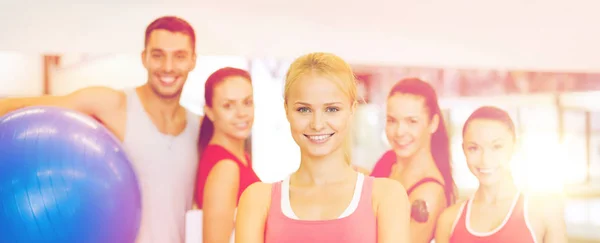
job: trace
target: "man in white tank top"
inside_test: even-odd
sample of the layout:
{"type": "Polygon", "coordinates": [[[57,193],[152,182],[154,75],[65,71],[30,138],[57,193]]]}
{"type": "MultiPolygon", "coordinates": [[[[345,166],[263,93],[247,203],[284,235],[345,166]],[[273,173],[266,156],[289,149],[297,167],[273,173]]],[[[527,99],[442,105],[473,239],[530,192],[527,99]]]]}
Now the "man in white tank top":
{"type": "Polygon", "coordinates": [[[195,34],[193,28],[185,21],[179,18],[167,16],[154,21],[146,28],[145,47],[142,53],[142,62],[148,73],[147,83],[134,89],[120,91],[104,87],[95,87],[85,88],[64,96],[54,96],[15,98],[0,100],[0,116],[16,109],[34,105],[43,105],[58,106],[76,110],[92,116],[101,122],[121,140],[129,156],[139,181],[142,198],[142,218],[137,240],[138,243],[184,243],[185,213],[192,208],[196,172],[198,160],[197,145],[201,118],[191,113],[179,104],[181,94],[189,72],[195,68],[196,59],[195,48],[195,34]]]}

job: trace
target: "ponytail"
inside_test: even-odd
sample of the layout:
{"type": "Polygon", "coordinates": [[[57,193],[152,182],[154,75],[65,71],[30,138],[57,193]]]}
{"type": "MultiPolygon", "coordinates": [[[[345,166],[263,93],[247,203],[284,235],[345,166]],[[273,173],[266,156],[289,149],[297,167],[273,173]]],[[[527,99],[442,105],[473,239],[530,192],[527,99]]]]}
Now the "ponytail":
{"type": "Polygon", "coordinates": [[[214,133],[214,125],[210,119],[209,120],[208,116],[204,115],[200,129],[200,133],[198,145],[198,150],[200,157],[206,148],[211,140],[214,133]]]}
{"type": "Polygon", "coordinates": [[[438,108],[437,114],[439,118],[439,124],[437,130],[432,134],[431,141],[431,151],[434,161],[444,180],[445,195],[447,201],[447,205],[453,205],[456,199],[456,188],[452,173],[450,150],[450,142],[446,126],[443,118],[441,113],[438,108]]]}

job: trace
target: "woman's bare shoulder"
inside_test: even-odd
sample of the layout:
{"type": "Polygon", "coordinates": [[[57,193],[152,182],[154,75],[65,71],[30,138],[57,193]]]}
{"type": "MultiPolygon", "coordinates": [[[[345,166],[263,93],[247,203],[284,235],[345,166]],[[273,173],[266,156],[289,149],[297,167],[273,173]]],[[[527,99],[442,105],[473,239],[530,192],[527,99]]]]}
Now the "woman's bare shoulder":
{"type": "Polygon", "coordinates": [[[266,214],[270,207],[271,201],[272,183],[256,182],[246,188],[240,197],[239,201],[238,210],[241,211],[253,211],[257,212],[260,211],[266,214]]]}
{"type": "Polygon", "coordinates": [[[375,208],[380,204],[386,201],[386,200],[401,201],[405,200],[408,201],[408,197],[405,189],[400,182],[392,179],[386,178],[373,178],[372,196],[372,200],[375,208]]]}
{"type": "Polygon", "coordinates": [[[565,199],[563,195],[546,193],[537,193],[530,192],[524,193],[526,200],[526,207],[530,214],[529,216],[532,216],[542,221],[553,220],[557,220],[553,217],[557,216],[562,216],[562,212],[564,211],[564,203],[565,199]]]}
{"type": "Polygon", "coordinates": [[[406,190],[402,185],[402,184],[395,180],[387,178],[373,178],[373,190],[374,194],[376,194],[380,196],[385,195],[392,192],[402,193],[406,194],[406,190]]]}
{"type": "Polygon", "coordinates": [[[273,184],[274,183],[256,182],[246,188],[242,194],[242,197],[253,198],[270,198],[273,184]]]}
{"type": "Polygon", "coordinates": [[[438,219],[438,225],[443,225],[449,227],[454,224],[454,223],[458,217],[462,212],[463,209],[464,211],[464,206],[466,202],[466,200],[460,200],[462,201],[458,201],[452,205],[443,210],[438,219]]]}

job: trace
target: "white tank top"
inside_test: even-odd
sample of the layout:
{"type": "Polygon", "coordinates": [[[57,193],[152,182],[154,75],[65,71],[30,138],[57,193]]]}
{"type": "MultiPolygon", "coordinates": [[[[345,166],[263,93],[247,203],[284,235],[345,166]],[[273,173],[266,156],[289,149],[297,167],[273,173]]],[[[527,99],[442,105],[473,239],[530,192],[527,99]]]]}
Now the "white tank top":
{"type": "Polygon", "coordinates": [[[135,170],[140,186],[142,198],[142,213],[140,227],[136,243],[179,243],[184,242],[185,221],[185,215],[192,207],[196,173],[198,160],[197,147],[199,128],[199,117],[186,109],[187,115],[187,125],[182,133],[177,136],[166,135],[158,131],[144,109],[135,89],[124,90],[127,97],[127,109],[125,134],[123,143],[135,170]]]}

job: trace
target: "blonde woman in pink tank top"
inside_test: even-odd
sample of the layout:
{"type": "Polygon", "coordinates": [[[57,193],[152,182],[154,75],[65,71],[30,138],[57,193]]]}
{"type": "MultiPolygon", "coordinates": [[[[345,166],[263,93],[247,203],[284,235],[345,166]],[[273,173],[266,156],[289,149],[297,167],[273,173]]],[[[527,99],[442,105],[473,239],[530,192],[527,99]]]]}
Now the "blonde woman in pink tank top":
{"type": "Polygon", "coordinates": [[[357,103],[357,89],[353,73],[349,65],[342,59],[332,54],[322,53],[311,53],[297,59],[288,70],[284,92],[284,103],[292,137],[301,150],[300,166],[297,171],[282,181],[271,184],[257,182],[247,188],[241,196],[237,214],[235,238],[237,243],[321,242],[370,243],[408,243],[410,239],[410,211],[408,198],[405,190],[399,182],[385,178],[373,178],[357,172],[350,165],[350,140],[351,122],[357,103]]]}

